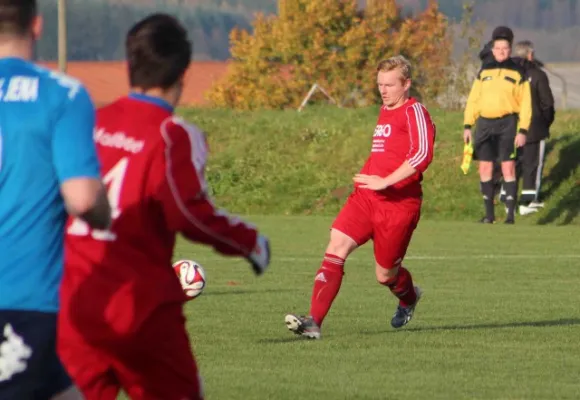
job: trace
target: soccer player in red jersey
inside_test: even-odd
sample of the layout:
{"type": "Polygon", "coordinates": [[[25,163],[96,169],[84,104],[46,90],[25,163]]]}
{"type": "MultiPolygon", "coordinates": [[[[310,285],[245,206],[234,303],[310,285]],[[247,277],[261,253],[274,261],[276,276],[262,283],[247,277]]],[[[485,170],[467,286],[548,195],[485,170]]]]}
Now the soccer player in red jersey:
{"type": "Polygon", "coordinates": [[[199,400],[203,398],[197,367],[191,350],[182,309],[186,297],[172,268],[172,257],[177,233],[192,241],[210,245],[221,254],[246,258],[259,276],[269,265],[269,241],[253,227],[216,209],[209,198],[204,173],[207,155],[206,142],[202,131],[172,115],[179,100],[192,52],[186,31],[174,17],[157,13],[136,24],[128,33],[126,44],[131,93],[98,111],[94,136],[113,215],[112,227],[107,231],[92,230],[79,219],[73,219],[67,226],[64,275],[61,291],[58,349],[65,366],[88,400],[115,400],[121,388],[133,399],[199,400]]]}
{"type": "Polygon", "coordinates": [[[359,174],[354,177],[355,187],[333,224],[330,234],[330,240],[322,264],[315,277],[309,316],[285,315],[286,326],[295,333],[310,338],[319,339],[321,335],[320,328],[340,288],[344,273],[344,265],[347,258],[355,249],[372,239],[374,243],[375,268],[377,281],[388,288],[400,301],[390,324],[395,328],[401,328],[411,320],[416,305],[421,296],[421,290],[414,285],[410,272],[401,264],[419,220],[422,198],[422,174],[431,163],[436,129],[427,110],[409,94],[411,83],[411,65],[403,56],[396,56],[381,62],[377,69],[377,84],[383,102],[373,136],[371,153],[359,174]]]}

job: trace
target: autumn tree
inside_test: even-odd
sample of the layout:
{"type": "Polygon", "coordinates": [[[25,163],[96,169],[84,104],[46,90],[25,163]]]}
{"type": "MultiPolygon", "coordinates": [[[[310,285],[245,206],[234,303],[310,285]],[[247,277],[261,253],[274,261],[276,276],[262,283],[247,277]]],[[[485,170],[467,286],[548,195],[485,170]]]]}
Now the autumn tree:
{"type": "Polygon", "coordinates": [[[485,25],[482,21],[476,19],[474,11],[474,1],[470,3],[464,3],[464,11],[458,25],[455,27],[454,36],[463,49],[461,54],[454,58],[449,65],[446,72],[448,79],[446,79],[446,88],[439,97],[438,104],[442,107],[449,110],[462,110],[465,106],[467,100],[467,96],[473,84],[473,81],[481,65],[479,54],[483,46],[481,39],[484,33],[485,25]]]}
{"type": "Polygon", "coordinates": [[[443,89],[442,74],[450,59],[451,43],[447,33],[447,21],[433,0],[425,11],[413,17],[405,17],[395,0],[368,0],[364,10],[358,9],[356,0],[279,0],[279,15],[267,17],[261,15],[256,18],[252,34],[242,30],[234,30],[231,34],[231,48],[232,60],[227,77],[212,88],[208,95],[209,100],[216,106],[244,109],[296,107],[312,84],[317,83],[324,87],[340,104],[349,105],[349,100],[356,98],[356,104],[378,102],[375,84],[375,68],[380,60],[396,54],[403,54],[415,64],[415,79],[420,83],[415,94],[427,100],[436,98],[443,89]]]}

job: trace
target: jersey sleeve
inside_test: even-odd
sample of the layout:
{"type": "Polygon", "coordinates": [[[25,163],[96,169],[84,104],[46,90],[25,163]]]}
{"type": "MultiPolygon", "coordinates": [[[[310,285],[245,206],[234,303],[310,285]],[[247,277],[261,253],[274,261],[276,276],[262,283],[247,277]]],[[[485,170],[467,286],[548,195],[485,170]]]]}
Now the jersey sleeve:
{"type": "Polygon", "coordinates": [[[478,105],[481,89],[481,84],[480,77],[479,73],[474,82],[468,97],[465,108],[464,113],[464,128],[469,129],[474,125],[479,116],[480,111],[478,105]]]}
{"type": "Polygon", "coordinates": [[[520,82],[517,89],[517,95],[520,106],[519,115],[519,133],[527,134],[531,123],[532,113],[532,105],[530,83],[527,77],[524,76],[520,82]]]}
{"type": "Polygon", "coordinates": [[[190,240],[212,246],[217,251],[225,255],[243,256],[248,257],[254,249],[257,241],[258,233],[256,229],[237,218],[229,216],[227,212],[216,208],[207,194],[207,183],[205,179],[205,167],[207,156],[207,149],[205,137],[196,127],[185,125],[184,123],[167,120],[163,125],[161,131],[165,145],[163,159],[165,173],[156,191],[156,198],[162,205],[165,219],[169,229],[181,233],[190,240]]]}
{"type": "Polygon", "coordinates": [[[420,103],[416,103],[408,107],[406,113],[411,145],[406,158],[411,166],[421,173],[425,171],[433,159],[433,155],[435,135],[435,127],[426,109],[420,103]]]}
{"type": "Polygon", "coordinates": [[[80,85],[74,95],[69,95],[55,124],[52,140],[53,161],[58,178],[61,183],[69,179],[82,177],[99,178],[99,171],[100,167],[93,138],[93,133],[95,121],[95,109],[89,93],[80,85]]]}

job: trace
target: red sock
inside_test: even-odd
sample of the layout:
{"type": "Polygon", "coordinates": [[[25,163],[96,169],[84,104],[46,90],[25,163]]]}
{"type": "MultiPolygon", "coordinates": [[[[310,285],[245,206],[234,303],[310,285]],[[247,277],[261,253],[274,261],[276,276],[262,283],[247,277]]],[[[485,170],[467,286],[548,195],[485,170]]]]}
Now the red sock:
{"type": "Polygon", "coordinates": [[[412,277],[409,271],[401,265],[399,268],[398,274],[394,278],[382,284],[388,287],[391,291],[400,301],[400,306],[407,307],[416,303],[417,298],[413,283],[412,277]]]}
{"type": "Polygon", "coordinates": [[[339,291],[344,273],[343,269],[345,260],[337,256],[326,253],[322,264],[316,275],[312,294],[310,314],[319,327],[321,325],[339,291]]]}

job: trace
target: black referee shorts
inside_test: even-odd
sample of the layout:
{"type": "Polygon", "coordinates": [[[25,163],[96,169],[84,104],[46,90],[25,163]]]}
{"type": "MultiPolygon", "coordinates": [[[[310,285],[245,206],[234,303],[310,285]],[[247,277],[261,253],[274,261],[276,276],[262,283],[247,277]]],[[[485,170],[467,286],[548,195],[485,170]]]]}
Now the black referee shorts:
{"type": "Polygon", "coordinates": [[[478,119],[474,136],[474,159],[481,161],[490,161],[494,162],[499,161],[515,161],[516,157],[515,144],[515,138],[517,131],[518,118],[516,114],[512,114],[496,119],[489,119],[481,117],[478,119]]]}

